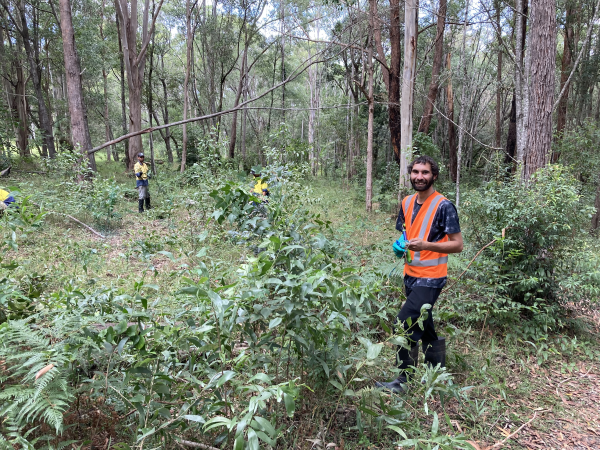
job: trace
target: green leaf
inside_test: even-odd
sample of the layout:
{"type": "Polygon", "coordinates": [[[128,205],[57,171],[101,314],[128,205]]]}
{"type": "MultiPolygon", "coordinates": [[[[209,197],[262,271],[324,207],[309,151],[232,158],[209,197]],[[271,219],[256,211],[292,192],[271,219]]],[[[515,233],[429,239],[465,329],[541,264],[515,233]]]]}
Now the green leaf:
{"type": "Polygon", "coordinates": [[[391,334],[391,330],[388,325],[387,325],[383,319],[380,319],[380,324],[383,329],[389,334],[391,334]]]}
{"type": "Polygon", "coordinates": [[[331,384],[339,390],[342,391],[344,390],[344,387],[338,382],[334,380],[329,380],[330,385],[331,384]]]}
{"type": "Polygon", "coordinates": [[[184,419],[200,423],[204,424],[205,423],[206,423],[205,419],[201,416],[197,415],[183,415],[184,419]]]}
{"type": "Polygon", "coordinates": [[[260,450],[258,437],[256,433],[253,429],[249,428],[248,431],[248,450],[260,450]]]}
{"type": "Polygon", "coordinates": [[[372,360],[373,359],[377,358],[381,351],[383,347],[383,344],[379,343],[380,344],[373,344],[368,347],[367,352],[367,358],[372,360]]]}
{"type": "Polygon", "coordinates": [[[396,432],[405,439],[408,439],[407,435],[405,433],[402,429],[397,426],[393,425],[389,425],[385,427],[396,432]]]}
{"type": "Polygon", "coordinates": [[[124,346],[129,339],[130,338],[126,337],[122,339],[121,340],[118,345],[116,349],[116,350],[118,353],[120,355],[124,347],[124,346]]]}
{"type": "Polygon", "coordinates": [[[269,438],[265,433],[261,431],[257,431],[256,433],[261,440],[266,443],[270,446],[274,448],[276,447],[276,440],[274,439],[269,438]]]}
{"type": "Polygon", "coordinates": [[[293,417],[295,410],[295,403],[294,398],[290,395],[284,392],[283,396],[286,409],[287,413],[289,417],[293,417]]]}
{"type": "Polygon", "coordinates": [[[275,437],[277,433],[271,422],[263,418],[255,415],[254,419],[259,425],[259,427],[267,433],[272,437],[275,437]]]}
{"type": "Polygon", "coordinates": [[[236,437],[233,450],[243,450],[244,446],[244,438],[243,434],[241,434],[236,437]]]}
{"type": "Polygon", "coordinates": [[[281,317],[277,317],[273,319],[272,319],[269,324],[269,329],[271,329],[277,326],[281,323],[283,319],[281,317]]]}
{"type": "Polygon", "coordinates": [[[218,427],[224,426],[229,428],[231,424],[231,420],[226,418],[222,416],[218,416],[208,421],[204,426],[204,430],[205,432],[218,427]]]}
{"type": "Polygon", "coordinates": [[[434,414],[434,415],[432,427],[432,433],[433,437],[437,436],[439,428],[439,422],[438,415],[435,411],[434,414]]]}
{"type": "Polygon", "coordinates": [[[250,382],[254,380],[258,380],[268,384],[272,383],[271,382],[271,378],[267,375],[263,373],[258,373],[248,380],[248,382],[250,382]]]}
{"type": "Polygon", "coordinates": [[[233,378],[237,375],[237,373],[233,371],[224,371],[223,374],[218,374],[212,379],[207,387],[207,388],[212,387],[212,385],[217,388],[221,387],[224,384],[233,378]]]}

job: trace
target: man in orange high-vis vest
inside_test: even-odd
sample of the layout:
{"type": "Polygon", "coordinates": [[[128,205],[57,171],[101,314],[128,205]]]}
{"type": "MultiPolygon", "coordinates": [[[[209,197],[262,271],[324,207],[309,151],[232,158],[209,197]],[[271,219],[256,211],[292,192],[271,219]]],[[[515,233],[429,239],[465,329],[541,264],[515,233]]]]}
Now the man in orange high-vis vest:
{"type": "Polygon", "coordinates": [[[422,345],[425,356],[425,362],[434,366],[445,367],[445,339],[437,336],[430,309],[422,328],[418,323],[422,306],[428,304],[433,307],[443,287],[446,283],[448,254],[461,252],[463,248],[463,241],[456,209],[452,203],[436,191],[433,185],[439,174],[438,164],[431,158],[425,155],[419,157],[408,166],[411,184],[416,192],[403,199],[397,221],[396,228],[401,231],[406,227],[407,248],[411,258],[406,258],[404,269],[404,277],[406,300],[399,313],[397,323],[403,326],[409,339],[410,348],[398,347],[397,360],[400,371],[398,378],[390,382],[375,382],[376,386],[397,393],[404,391],[402,385],[407,382],[407,371],[418,362],[418,342],[422,340],[422,345]]]}

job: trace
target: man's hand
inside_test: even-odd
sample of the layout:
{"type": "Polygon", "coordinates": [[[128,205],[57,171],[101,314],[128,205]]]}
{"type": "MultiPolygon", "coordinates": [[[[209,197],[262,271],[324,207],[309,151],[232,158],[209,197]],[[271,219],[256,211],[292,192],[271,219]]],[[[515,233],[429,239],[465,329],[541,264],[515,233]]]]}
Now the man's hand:
{"type": "Polygon", "coordinates": [[[463,249],[463,243],[462,234],[460,233],[448,234],[448,242],[428,242],[421,239],[411,239],[408,243],[408,249],[415,251],[421,251],[425,250],[448,254],[453,253],[460,253],[463,249]]]}
{"type": "Polygon", "coordinates": [[[408,241],[407,249],[414,251],[418,251],[427,250],[426,245],[428,242],[421,240],[423,239],[416,238],[408,241]]]}

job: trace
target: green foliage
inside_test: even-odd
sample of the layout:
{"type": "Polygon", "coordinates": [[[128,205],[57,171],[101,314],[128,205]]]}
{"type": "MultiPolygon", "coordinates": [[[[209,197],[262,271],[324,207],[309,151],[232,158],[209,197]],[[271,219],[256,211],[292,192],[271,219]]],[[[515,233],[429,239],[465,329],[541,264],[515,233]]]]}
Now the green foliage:
{"type": "MultiPolygon", "coordinates": [[[[0,382],[5,386],[0,393],[0,414],[7,420],[0,427],[20,429],[27,424],[40,420],[48,424],[58,433],[63,429],[63,413],[68,407],[73,395],[68,385],[69,364],[72,357],[65,342],[51,343],[50,339],[40,331],[33,329],[28,322],[21,320],[0,324],[0,356],[7,366],[9,375],[0,376],[0,382]],[[39,377],[35,375],[51,364],[52,368],[39,377]]],[[[19,432],[3,430],[4,435],[17,437],[19,432]]]]}
{"type": "Polygon", "coordinates": [[[586,207],[582,201],[578,182],[563,166],[549,166],[536,174],[528,184],[517,179],[504,183],[491,181],[485,188],[469,193],[463,205],[467,225],[466,242],[471,242],[473,253],[491,243],[471,266],[465,287],[476,299],[466,303],[459,292],[454,310],[467,320],[474,320],[510,326],[509,336],[513,339],[545,340],[551,330],[560,329],[567,324],[562,308],[565,301],[579,302],[598,298],[600,287],[594,247],[588,243],[587,229],[593,208],[586,207]],[[510,327],[516,321],[520,321],[520,327],[510,327]]]}
{"type": "Polygon", "coordinates": [[[109,230],[117,226],[121,216],[116,209],[117,204],[123,193],[123,188],[113,179],[105,179],[97,176],[92,182],[91,193],[88,203],[88,207],[96,223],[104,229],[109,230]]]}
{"type": "Polygon", "coordinates": [[[522,304],[533,305],[538,299],[549,300],[558,298],[558,269],[563,262],[570,259],[574,240],[584,231],[593,208],[582,206],[577,182],[562,166],[551,166],[538,172],[528,184],[516,179],[507,183],[491,182],[483,189],[470,193],[463,210],[468,218],[469,226],[468,238],[478,249],[495,239],[494,243],[487,252],[485,262],[478,265],[474,275],[477,280],[496,285],[499,292],[522,304]]]}

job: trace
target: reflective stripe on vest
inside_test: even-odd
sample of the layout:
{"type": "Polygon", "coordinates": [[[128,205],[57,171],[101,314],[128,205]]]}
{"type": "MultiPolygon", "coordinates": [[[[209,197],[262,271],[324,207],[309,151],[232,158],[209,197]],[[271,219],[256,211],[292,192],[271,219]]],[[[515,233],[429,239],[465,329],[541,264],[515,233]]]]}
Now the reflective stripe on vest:
{"type": "MultiPolygon", "coordinates": [[[[412,262],[405,265],[405,273],[412,276],[432,278],[439,278],[447,276],[447,271],[446,266],[448,259],[447,254],[437,253],[439,252],[426,251],[427,256],[431,256],[440,255],[436,258],[421,260],[421,252],[412,252],[412,262]],[[428,268],[421,271],[419,268],[428,268]]],[[[428,239],[432,222],[439,205],[445,198],[441,194],[436,193],[426,200],[423,206],[427,205],[426,210],[421,209],[417,214],[417,217],[424,212],[418,232],[418,238],[424,240],[428,239]]],[[[412,218],[414,206],[414,199],[417,194],[413,194],[405,198],[403,202],[403,208],[405,212],[405,219],[410,220],[411,224],[407,226],[407,239],[415,238],[414,230],[410,230],[410,237],[408,231],[412,225],[412,218]]],[[[448,237],[444,237],[441,241],[446,241],[448,237]]]]}

